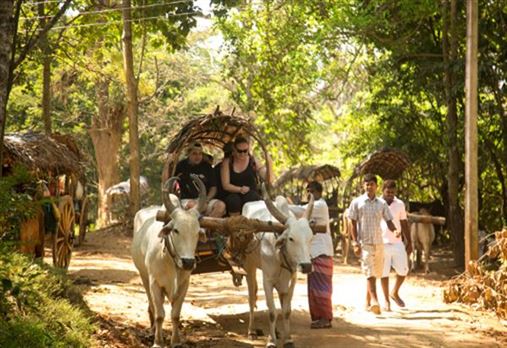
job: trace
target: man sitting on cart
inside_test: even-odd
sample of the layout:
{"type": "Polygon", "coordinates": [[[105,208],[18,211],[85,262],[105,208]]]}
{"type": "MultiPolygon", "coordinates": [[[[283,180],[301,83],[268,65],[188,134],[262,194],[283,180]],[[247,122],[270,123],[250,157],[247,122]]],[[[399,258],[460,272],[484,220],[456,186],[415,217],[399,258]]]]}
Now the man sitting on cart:
{"type": "Polygon", "coordinates": [[[175,175],[179,176],[180,192],[180,197],[182,205],[185,209],[190,209],[196,205],[199,194],[196,184],[191,179],[190,174],[198,175],[206,187],[208,207],[204,215],[214,217],[222,217],[225,213],[225,204],[220,200],[214,198],[217,192],[216,176],[214,171],[209,162],[204,160],[202,144],[195,142],[190,145],[187,150],[188,157],[180,161],[176,166],[175,175]]]}

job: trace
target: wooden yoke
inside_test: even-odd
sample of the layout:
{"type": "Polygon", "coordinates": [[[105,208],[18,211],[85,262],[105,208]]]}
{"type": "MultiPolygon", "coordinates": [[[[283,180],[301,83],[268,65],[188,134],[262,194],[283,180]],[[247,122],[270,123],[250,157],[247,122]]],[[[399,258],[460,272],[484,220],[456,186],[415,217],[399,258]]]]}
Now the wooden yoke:
{"type": "Polygon", "coordinates": [[[416,222],[419,223],[426,223],[431,224],[444,225],[446,220],[445,217],[435,216],[429,215],[425,215],[408,213],[407,216],[409,222],[412,223],[416,222]]]}
{"type": "MultiPolygon", "coordinates": [[[[202,216],[199,220],[201,227],[211,229],[229,236],[239,231],[243,234],[247,234],[261,232],[265,232],[282,233],[286,228],[283,224],[276,222],[268,221],[264,221],[256,219],[252,219],[242,216],[236,216],[224,218],[217,218],[202,216]]],[[[159,210],[156,216],[156,220],[166,223],[170,221],[170,217],[165,210],[159,210]]],[[[325,225],[314,225],[310,225],[314,234],[319,233],[326,233],[327,229],[325,225]]]]}

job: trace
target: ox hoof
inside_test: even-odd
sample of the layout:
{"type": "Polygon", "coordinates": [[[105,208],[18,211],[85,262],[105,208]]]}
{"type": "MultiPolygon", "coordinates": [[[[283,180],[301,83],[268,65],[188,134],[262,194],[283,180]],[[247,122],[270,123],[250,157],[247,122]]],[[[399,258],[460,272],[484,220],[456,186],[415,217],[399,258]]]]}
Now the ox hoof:
{"type": "Polygon", "coordinates": [[[287,342],[282,346],[285,348],[295,348],[295,346],[294,342],[290,341],[291,342],[287,342]]]}
{"type": "Polygon", "coordinates": [[[273,342],[269,342],[266,344],[266,348],[276,348],[276,344],[273,342]]]}
{"type": "Polygon", "coordinates": [[[258,336],[255,332],[252,332],[248,333],[248,339],[251,340],[255,340],[259,337],[258,336]]]}

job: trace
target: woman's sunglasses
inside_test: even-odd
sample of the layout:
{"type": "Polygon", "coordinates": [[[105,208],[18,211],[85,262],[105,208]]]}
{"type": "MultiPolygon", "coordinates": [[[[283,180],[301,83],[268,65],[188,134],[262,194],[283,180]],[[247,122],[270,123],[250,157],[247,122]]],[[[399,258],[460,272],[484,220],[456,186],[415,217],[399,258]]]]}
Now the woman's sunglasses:
{"type": "Polygon", "coordinates": [[[241,149],[237,149],[235,150],[239,153],[247,153],[248,151],[248,149],[240,150],[241,149]]]}

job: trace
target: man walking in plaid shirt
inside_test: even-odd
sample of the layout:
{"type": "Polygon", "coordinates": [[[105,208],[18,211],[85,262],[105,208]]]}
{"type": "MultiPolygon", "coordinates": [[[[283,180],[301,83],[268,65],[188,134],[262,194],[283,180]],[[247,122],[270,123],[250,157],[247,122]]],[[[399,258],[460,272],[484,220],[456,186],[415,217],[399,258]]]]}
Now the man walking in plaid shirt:
{"type": "Polygon", "coordinates": [[[382,218],[386,221],[388,228],[396,235],[400,235],[392,221],[393,217],[386,202],[382,198],[376,197],[377,185],[377,177],[372,174],[365,174],[363,182],[365,193],[352,201],[349,210],[349,217],[352,222],[352,242],[355,255],[361,258],[362,268],[367,278],[367,292],[366,303],[368,310],[378,315],[381,313],[376,291],[376,279],[381,277],[384,263],[383,242],[381,226],[382,218]]]}

